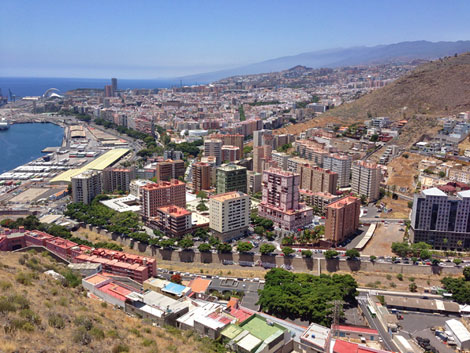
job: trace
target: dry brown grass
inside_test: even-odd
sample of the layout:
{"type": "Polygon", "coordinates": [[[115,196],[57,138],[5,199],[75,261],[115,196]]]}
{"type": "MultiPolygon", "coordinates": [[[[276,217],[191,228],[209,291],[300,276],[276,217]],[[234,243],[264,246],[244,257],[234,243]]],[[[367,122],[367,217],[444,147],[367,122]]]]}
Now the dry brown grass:
{"type": "MultiPolygon", "coordinates": [[[[29,301],[29,307],[40,319],[40,323],[33,324],[31,332],[20,328],[10,332],[3,330],[16,319],[21,319],[20,310],[0,314],[0,352],[116,352],[118,345],[128,347],[130,352],[213,352],[209,342],[200,340],[191,332],[183,332],[177,329],[169,331],[162,328],[157,328],[142,320],[128,316],[121,310],[114,309],[109,305],[104,305],[99,300],[87,298],[81,286],[74,288],[66,288],[62,284],[41,272],[36,272],[36,279],[32,279],[31,285],[25,285],[17,282],[15,278],[19,272],[29,273],[35,272],[18,262],[25,254],[1,252],[0,257],[0,296],[21,295],[29,301]],[[91,338],[91,342],[84,344],[75,341],[74,337],[83,325],[76,321],[80,316],[91,320],[92,328],[87,333],[91,338]],[[59,329],[49,325],[49,316],[58,313],[64,320],[64,327],[59,329]],[[99,338],[100,333],[103,337],[99,338]]],[[[54,267],[59,268],[63,266],[40,254],[28,254],[29,259],[34,257],[44,267],[54,267]]]]}
{"type": "Polygon", "coordinates": [[[400,187],[406,187],[410,194],[414,191],[414,177],[418,175],[418,163],[424,158],[421,155],[412,153],[406,153],[408,156],[408,158],[403,157],[403,155],[392,160],[388,165],[388,174],[387,185],[391,187],[395,185],[398,192],[400,187]]]}
{"type": "Polygon", "coordinates": [[[390,197],[383,197],[379,202],[385,204],[386,209],[392,209],[392,212],[388,213],[383,212],[379,214],[381,218],[398,219],[408,219],[409,217],[410,208],[408,208],[408,201],[403,199],[399,199],[395,200],[390,197]]]}

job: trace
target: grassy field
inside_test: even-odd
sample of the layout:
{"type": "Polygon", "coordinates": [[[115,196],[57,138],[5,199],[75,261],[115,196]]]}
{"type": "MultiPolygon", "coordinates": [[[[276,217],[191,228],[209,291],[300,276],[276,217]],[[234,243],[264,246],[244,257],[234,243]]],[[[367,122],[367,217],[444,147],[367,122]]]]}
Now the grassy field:
{"type": "Polygon", "coordinates": [[[192,331],[183,332],[175,328],[167,329],[153,327],[149,322],[128,316],[122,311],[114,308],[96,299],[88,298],[84,289],[79,285],[73,289],[43,273],[47,268],[62,272],[65,268],[46,255],[30,253],[14,253],[0,252],[0,328],[0,352],[177,352],[215,352],[210,340],[197,338],[192,331]]]}

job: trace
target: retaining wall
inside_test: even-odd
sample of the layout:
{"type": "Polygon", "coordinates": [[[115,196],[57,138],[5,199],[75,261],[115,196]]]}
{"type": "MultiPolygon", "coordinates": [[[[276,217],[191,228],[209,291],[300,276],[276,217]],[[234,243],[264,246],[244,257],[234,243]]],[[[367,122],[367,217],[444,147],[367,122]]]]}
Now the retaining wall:
{"type": "Polygon", "coordinates": [[[253,255],[240,253],[216,254],[210,252],[206,253],[158,248],[141,243],[115,233],[111,233],[105,230],[95,227],[87,225],[85,228],[107,236],[111,239],[131,248],[138,251],[143,254],[154,257],[159,260],[171,261],[189,263],[195,263],[195,267],[199,263],[206,263],[223,264],[224,260],[238,263],[241,261],[257,263],[259,261],[270,264],[275,264],[279,267],[283,265],[292,266],[294,271],[299,272],[306,272],[311,271],[315,274],[324,273],[332,273],[340,271],[351,272],[361,271],[365,272],[392,273],[396,274],[400,273],[410,275],[426,275],[439,274],[444,276],[449,275],[458,275],[462,274],[462,268],[456,267],[424,266],[384,263],[342,260],[336,259],[327,260],[322,257],[319,262],[317,258],[304,258],[277,256],[255,254],[253,255]]]}

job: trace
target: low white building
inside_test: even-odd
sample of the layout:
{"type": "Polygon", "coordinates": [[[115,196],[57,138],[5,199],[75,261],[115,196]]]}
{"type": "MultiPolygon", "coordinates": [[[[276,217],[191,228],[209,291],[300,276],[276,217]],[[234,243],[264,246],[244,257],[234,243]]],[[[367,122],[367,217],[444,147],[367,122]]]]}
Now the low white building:
{"type": "Polygon", "coordinates": [[[445,326],[446,330],[451,331],[452,335],[455,340],[455,342],[460,349],[465,351],[470,350],[470,333],[466,327],[465,327],[461,321],[454,319],[446,321],[445,326]]]}

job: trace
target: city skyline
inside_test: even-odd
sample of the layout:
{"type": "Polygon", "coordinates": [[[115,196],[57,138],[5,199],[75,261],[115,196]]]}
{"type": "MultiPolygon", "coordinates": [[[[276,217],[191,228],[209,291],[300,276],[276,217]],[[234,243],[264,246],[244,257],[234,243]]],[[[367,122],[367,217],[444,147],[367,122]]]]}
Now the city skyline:
{"type": "Polygon", "coordinates": [[[0,18],[0,32],[12,34],[0,38],[0,76],[17,77],[108,77],[157,79],[181,76],[236,67],[274,58],[312,51],[361,46],[370,46],[416,40],[445,41],[463,40],[470,37],[464,16],[470,9],[469,3],[453,1],[450,7],[448,3],[416,1],[412,3],[401,1],[391,3],[361,2],[361,6],[344,1],[330,3],[299,1],[293,2],[243,1],[233,2],[189,2],[167,3],[140,2],[138,6],[124,2],[74,3],[65,4],[56,1],[5,3],[0,18]]]}

